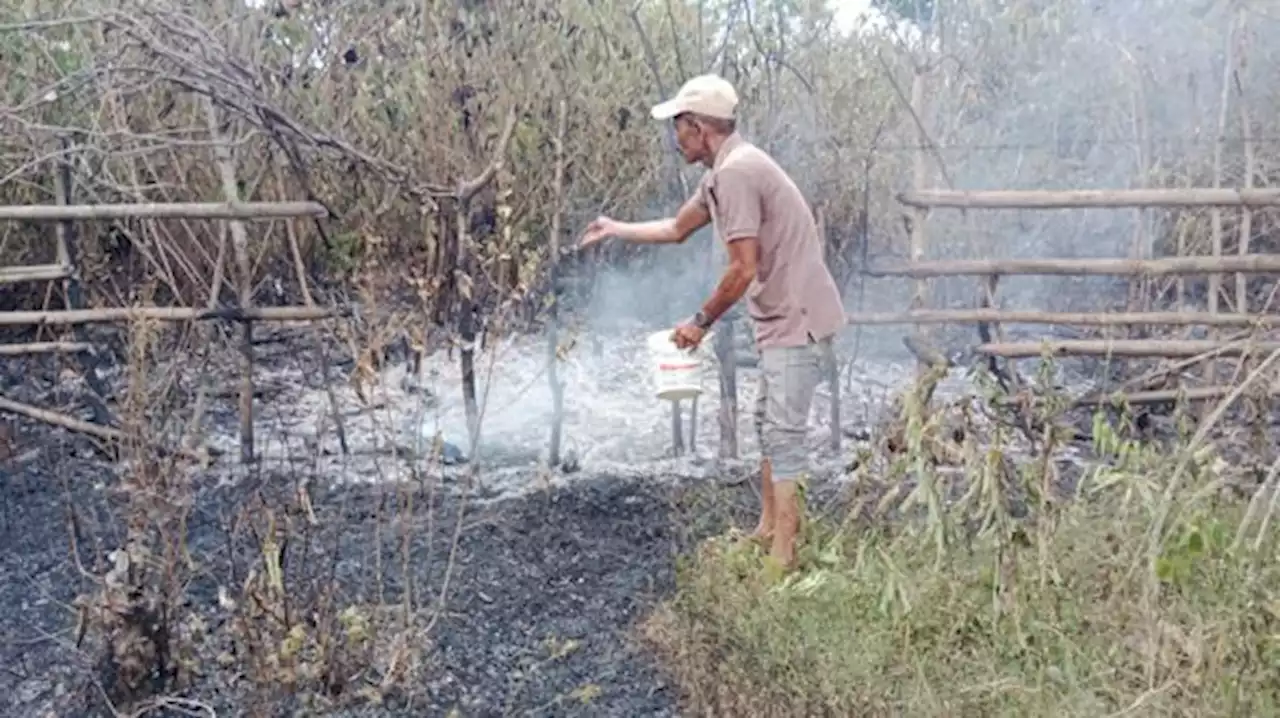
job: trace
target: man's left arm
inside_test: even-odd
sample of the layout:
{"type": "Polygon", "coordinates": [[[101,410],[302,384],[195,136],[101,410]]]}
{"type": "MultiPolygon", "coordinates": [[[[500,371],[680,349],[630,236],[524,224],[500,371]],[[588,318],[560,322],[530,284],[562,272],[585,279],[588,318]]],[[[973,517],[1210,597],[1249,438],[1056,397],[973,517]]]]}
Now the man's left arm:
{"type": "Polygon", "coordinates": [[[713,294],[703,306],[696,321],[703,329],[708,328],[740,300],[756,275],[760,245],[757,237],[749,236],[736,239],[728,244],[729,263],[713,294]]]}
{"type": "Polygon", "coordinates": [[[692,320],[676,328],[671,336],[678,348],[690,348],[699,345],[707,330],[742,297],[756,276],[760,254],[761,196],[752,177],[739,168],[729,167],[720,171],[712,186],[708,186],[720,233],[727,245],[729,263],[714,293],[692,320]]]}
{"type": "Polygon", "coordinates": [[[713,295],[703,306],[697,319],[703,329],[707,328],[739,301],[756,276],[760,250],[759,234],[762,214],[760,194],[754,176],[739,167],[726,167],[717,176],[712,190],[721,233],[728,249],[729,263],[713,295]]]}

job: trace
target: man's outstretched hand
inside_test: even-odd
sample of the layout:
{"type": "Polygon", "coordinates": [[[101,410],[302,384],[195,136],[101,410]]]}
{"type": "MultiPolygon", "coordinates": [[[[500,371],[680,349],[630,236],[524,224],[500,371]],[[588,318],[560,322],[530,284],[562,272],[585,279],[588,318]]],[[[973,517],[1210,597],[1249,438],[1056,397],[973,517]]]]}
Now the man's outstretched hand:
{"type": "Polygon", "coordinates": [[[691,322],[678,325],[673,332],[671,339],[678,349],[692,349],[698,347],[705,336],[706,331],[691,322]]]}
{"type": "Polygon", "coordinates": [[[617,234],[617,221],[605,216],[600,216],[588,224],[579,244],[579,249],[585,249],[617,234]]]}

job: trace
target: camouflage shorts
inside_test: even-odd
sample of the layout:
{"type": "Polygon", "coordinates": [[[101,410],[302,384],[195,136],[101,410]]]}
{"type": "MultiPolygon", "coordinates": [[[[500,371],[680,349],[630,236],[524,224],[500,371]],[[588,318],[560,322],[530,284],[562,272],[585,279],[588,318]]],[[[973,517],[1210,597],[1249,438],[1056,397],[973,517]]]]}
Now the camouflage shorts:
{"type": "Polygon", "coordinates": [[[832,339],[828,337],[804,346],[763,348],[760,352],[760,381],[754,416],[763,457],[770,460],[774,482],[797,480],[809,470],[809,451],[807,446],[808,422],[814,395],[834,357],[832,339]]]}

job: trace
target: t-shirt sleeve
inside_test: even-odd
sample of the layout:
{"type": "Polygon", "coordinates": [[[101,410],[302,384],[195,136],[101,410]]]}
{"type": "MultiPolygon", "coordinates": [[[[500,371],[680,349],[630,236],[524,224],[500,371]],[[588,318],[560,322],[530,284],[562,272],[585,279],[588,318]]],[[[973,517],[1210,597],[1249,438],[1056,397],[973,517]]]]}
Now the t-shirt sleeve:
{"type": "Polygon", "coordinates": [[[724,169],[718,173],[714,185],[715,201],[714,203],[722,236],[725,242],[731,242],[745,238],[758,237],[761,223],[761,197],[756,183],[749,173],[735,167],[724,169]]]}
{"type": "Polygon", "coordinates": [[[704,210],[709,210],[711,206],[708,200],[707,193],[708,192],[706,179],[703,179],[698,183],[688,201],[691,201],[704,210]]]}

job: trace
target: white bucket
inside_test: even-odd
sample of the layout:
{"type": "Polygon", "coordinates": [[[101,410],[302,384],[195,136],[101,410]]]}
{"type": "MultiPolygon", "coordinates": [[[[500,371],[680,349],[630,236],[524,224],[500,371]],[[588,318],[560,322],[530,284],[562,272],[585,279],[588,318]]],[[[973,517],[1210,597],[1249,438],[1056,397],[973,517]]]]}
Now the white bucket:
{"type": "Polygon", "coordinates": [[[656,396],[660,399],[674,401],[694,398],[702,393],[701,378],[702,358],[699,350],[707,345],[711,335],[706,335],[698,348],[691,350],[680,350],[671,340],[672,328],[650,334],[647,341],[656,388],[656,396]]]}

